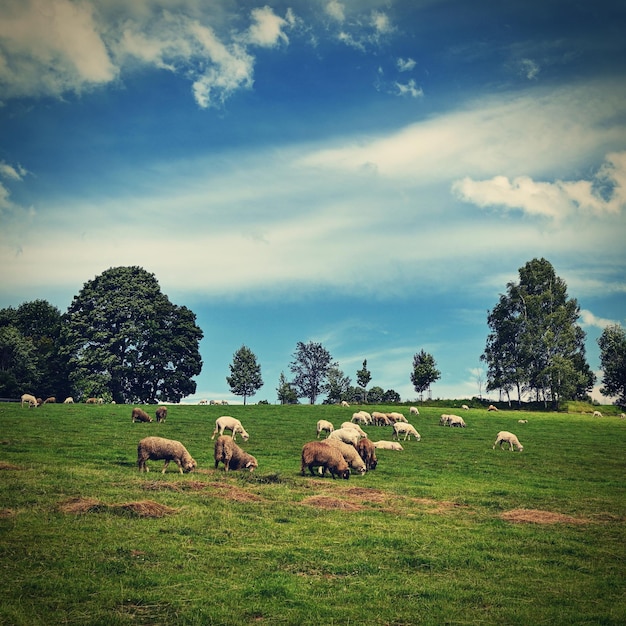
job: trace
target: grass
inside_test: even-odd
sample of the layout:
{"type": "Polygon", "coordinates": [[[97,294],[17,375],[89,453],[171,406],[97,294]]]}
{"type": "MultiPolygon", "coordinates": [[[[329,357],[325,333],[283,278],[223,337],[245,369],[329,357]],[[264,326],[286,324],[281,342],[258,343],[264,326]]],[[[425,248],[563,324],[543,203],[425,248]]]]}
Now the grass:
{"type": "MultiPolygon", "coordinates": [[[[626,499],[625,476],[626,422],[615,417],[599,419],[580,414],[465,411],[466,430],[438,426],[441,408],[420,408],[421,415],[412,419],[423,440],[405,442],[403,452],[380,451],[377,470],[345,481],[299,475],[301,444],[314,438],[317,419],[328,419],[338,426],[353,410],[329,406],[171,406],[166,423],[131,423],[129,406],[46,405],[34,410],[4,403],[0,408],[0,624],[37,626],[55,624],[123,625],[134,624],[236,625],[241,624],[327,625],[340,624],[622,624],[626,622],[626,499]],[[215,419],[225,412],[241,419],[252,438],[243,447],[258,458],[259,468],[254,474],[213,470],[211,435],[215,419]],[[136,468],[136,442],[150,433],[182,441],[199,464],[196,472],[180,476],[173,467],[163,476],[160,462],[148,462],[151,472],[139,475],[136,468]],[[523,454],[491,449],[498,430],[515,431],[524,445],[523,454]]],[[[365,427],[373,440],[391,438],[391,428],[365,427]]]]}

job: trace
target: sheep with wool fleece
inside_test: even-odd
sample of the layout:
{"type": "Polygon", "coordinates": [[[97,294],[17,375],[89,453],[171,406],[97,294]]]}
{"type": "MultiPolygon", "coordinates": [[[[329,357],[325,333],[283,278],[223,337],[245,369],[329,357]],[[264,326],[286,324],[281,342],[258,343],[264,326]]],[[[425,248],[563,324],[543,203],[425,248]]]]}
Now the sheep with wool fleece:
{"type": "Polygon", "coordinates": [[[138,407],[132,408],[131,417],[131,422],[153,422],[152,418],[142,409],[138,407]]]}
{"type": "Polygon", "coordinates": [[[178,467],[180,473],[192,471],[197,465],[195,461],[181,442],[154,436],[150,436],[140,440],[137,449],[138,458],[137,463],[140,472],[149,470],[146,464],[146,460],[164,460],[165,462],[162,472],[164,474],[171,460],[175,461],[178,467]]]}
{"type": "Polygon", "coordinates": [[[393,426],[393,433],[392,438],[399,439],[399,434],[404,434],[404,442],[408,437],[409,441],[413,435],[416,441],[421,441],[421,436],[418,432],[413,425],[407,423],[397,422],[393,426]]]}
{"type": "Polygon", "coordinates": [[[224,471],[244,469],[249,469],[251,474],[259,465],[256,458],[240,448],[231,437],[224,435],[220,435],[215,442],[214,450],[215,470],[221,461],[224,465],[224,471]]]}
{"type": "Polygon", "coordinates": [[[349,479],[350,475],[350,471],[347,463],[339,450],[324,442],[315,441],[304,444],[301,455],[301,473],[304,477],[306,467],[314,477],[314,468],[323,468],[323,475],[328,470],[334,480],[337,475],[344,479],[349,479]]]}
{"type": "Polygon", "coordinates": [[[351,420],[354,423],[367,425],[369,423],[366,417],[363,412],[360,411],[358,412],[353,413],[351,420]]]}
{"type": "Polygon", "coordinates": [[[513,451],[514,445],[521,453],[524,449],[522,445],[519,441],[516,435],[510,432],[506,431],[501,431],[497,434],[497,438],[493,445],[492,450],[499,444],[500,449],[502,449],[502,443],[508,443],[511,451],[513,451]]]}
{"type": "Polygon", "coordinates": [[[340,427],[341,428],[351,428],[358,431],[362,438],[367,438],[367,434],[358,424],[351,422],[343,422],[340,427]]]}
{"type": "Polygon", "coordinates": [[[327,439],[334,438],[356,447],[358,442],[361,437],[360,433],[356,430],[351,428],[340,428],[342,429],[337,429],[330,433],[327,439]]]}
{"type": "Polygon", "coordinates": [[[386,414],[387,418],[391,420],[393,423],[398,422],[402,422],[407,423],[408,421],[406,417],[401,413],[397,412],[391,412],[386,414]]]}
{"type": "Polygon", "coordinates": [[[317,439],[323,431],[328,433],[328,434],[332,433],[335,429],[332,423],[326,420],[318,420],[316,429],[317,439]]]}
{"type": "Polygon", "coordinates": [[[367,469],[365,463],[355,447],[337,439],[327,439],[323,442],[328,445],[337,449],[341,453],[351,470],[358,472],[362,475],[366,473],[367,469]]]}
{"type": "Polygon", "coordinates": [[[376,468],[377,464],[376,449],[372,442],[368,439],[361,438],[359,441],[356,449],[365,464],[367,471],[372,470],[376,468]]]}
{"type": "Polygon", "coordinates": [[[37,399],[31,394],[23,394],[21,397],[21,406],[23,407],[25,402],[28,403],[28,407],[31,408],[35,408],[39,406],[37,399]]]}
{"type": "Polygon", "coordinates": [[[236,440],[236,434],[240,433],[244,441],[248,441],[249,435],[245,430],[241,422],[237,419],[230,416],[222,416],[217,418],[214,431],[211,438],[213,440],[216,434],[222,436],[225,430],[231,430],[233,440],[236,440]]]}
{"type": "Polygon", "coordinates": [[[466,424],[463,419],[459,416],[451,414],[452,415],[448,415],[448,426],[451,427],[458,427],[465,428],[466,424]]]}
{"type": "Polygon", "coordinates": [[[397,451],[403,451],[403,447],[400,443],[396,441],[392,441],[380,440],[381,441],[372,442],[372,445],[377,449],[381,449],[397,451]]]}
{"type": "Polygon", "coordinates": [[[413,406],[412,405],[409,409],[409,413],[412,415],[419,415],[419,411],[417,407],[413,406]]]}

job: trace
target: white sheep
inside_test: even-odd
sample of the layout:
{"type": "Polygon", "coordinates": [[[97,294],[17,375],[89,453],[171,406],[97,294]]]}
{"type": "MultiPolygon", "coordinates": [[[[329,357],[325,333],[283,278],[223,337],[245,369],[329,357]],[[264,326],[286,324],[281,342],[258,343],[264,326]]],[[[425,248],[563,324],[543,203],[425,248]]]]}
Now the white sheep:
{"type": "Polygon", "coordinates": [[[626,414],[624,413],[620,413],[619,417],[623,420],[626,419],[626,414]]]}
{"type": "Polygon", "coordinates": [[[251,474],[259,465],[255,457],[242,450],[233,440],[232,437],[222,435],[218,437],[215,443],[214,450],[215,470],[221,461],[224,465],[224,471],[244,469],[249,469],[251,474]]]}
{"type": "Polygon", "coordinates": [[[417,407],[413,406],[411,406],[409,410],[409,413],[412,415],[419,415],[419,411],[417,407]]]}
{"type": "Polygon", "coordinates": [[[447,414],[441,414],[439,425],[444,426],[449,424],[449,422],[451,415],[447,414]]]}
{"type": "Polygon", "coordinates": [[[362,438],[367,438],[367,434],[358,424],[351,422],[344,422],[341,424],[341,428],[351,428],[358,431],[362,438]]]}
{"type": "Polygon", "coordinates": [[[350,406],[348,402],[344,400],[342,401],[341,402],[341,406],[344,407],[348,407],[350,406]]]}
{"type": "Polygon", "coordinates": [[[234,441],[236,438],[236,434],[240,433],[245,442],[249,439],[249,435],[245,430],[240,421],[230,416],[222,416],[217,419],[214,431],[211,439],[213,439],[217,433],[219,436],[223,435],[225,430],[230,430],[234,441]]]}
{"type": "Polygon", "coordinates": [[[387,418],[391,420],[393,423],[398,422],[402,422],[407,423],[408,421],[406,417],[401,413],[397,412],[386,413],[387,418]]]}
{"type": "Polygon", "coordinates": [[[469,410],[469,406],[465,404],[463,404],[461,408],[464,410],[469,410]]]}
{"type": "Polygon", "coordinates": [[[374,447],[378,449],[382,449],[398,451],[402,451],[403,449],[402,445],[395,441],[391,441],[381,440],[382,441],[372,442],[374,447]]]}
{"type": "Polygon", "coordinates": [[[73,404],[74,402],[74,401],[73,397],[68,397],[64,400],[64,404],[73,404]]]}
{"type": "Polygon", "coordinates": [[[600,411],[596,410],[593,413],[593,417],[603,417],[602,413],[600,411]]]}
{"type": "Polygon", "coordinates": [[[376,425],[382,426],[391,424],[390,420],[387,417],[385,413],[375,411],[371,413],[372,419],[372,423],[376,425]]]}
{"type": "Polygon", "coordinates": [[[140,440],[137,450],[138,458],[137,463],[140,472],[149,470],[146,464],[146,460],[166,460],[162,472],[165,473],[170,461],[173,460],[177,464],[180,473],[192,471],[197,466],[196,462],[191,456],[184,446],[179,441],[171,440],[159,437],[151,436],[140,440]]]}
{"type": "Polygon", "coordinates": [[[520,419],[519,418],[518,423],[523,424],[529,423],[527,419],[520,419]]]}
{"type": "Polygon", "coordinates": [[[459,416],[455,415],[448,415],[448,426],[451,427],[456,427],[465,428],[466,424],[463,419],[459,416]]]}
{"type": "Polygon", "coordinates": [[[21,397],[21,406],[23,407],[25,402],[26,403],[27,403],[29,408],[34,408],[38,407],[38,403],[36,398],[33,395],[29,394],[23,394],[21,397]]]}
{"type": "Polygon", "coordinates": [[[335,430],[329,434],[328,438],[338,439],[343,442],[352,445],[356,447],[358,442],[361,437],[360,433],[356,430],[351,428],[343,428],[335,430]]]}
{"type": "Polygon", "coordinates": [[[411,436],[414,436],[416,441],[420,441],[421,437],[420,435],[413,425],[407,423],[397,422],[393,424],[393,433],[392,438],[399,439],[399,434],[404,434],[404,440],[411,439],[411,436]]]}
{"type": "Polygon", "coordinates": [[[358,412],[353,413],[351,420],[354,423],[358,423],[366,425],[368,424],[368,422],[367,418],[363,412],[360,411],[358,412]]]}
{"type": "Polygon", "coordinates": [[[334,480],[337,474],[340,478],[349,479],[350,475],[350,471],[347,463],[340,452],[336,449],[324,442],[317,441],[313,441],[303,445],[301,456],[301,474],[304,475],[307,467],[312,475],[314,475],[314,468],[319,467],[323,468],[323,475],[328,470],[334,480]]]}
{"type": "Polygon", "coordinates": [[[318,439],[322,432],[328,432],[328,435],[334,431],[334,427],[332,423],[326,420],[319,420],[317,423],[316,434],[318,439]]]}
{"type": "Polygon", "coordinates": [[[366,411],[362,410],[361,409],[358,413],[365,418],[366,422],[366,424],[371,425],[372,423],[372,417],[370,413],[366,411]]]}
{"type": "Polygon", "coordinates": [[[349,467],[353,470],[360,473],[362,475],[366,473],[367,469],[364,461],[359,453],[354,446],[345,443],[337,439],[327,439],[323,442],[339,450],[349,467]]]}
{"type": "Polygon", "coordinates": [[[500,410],[497,407],[492,404],[490,404],[487,410],[490,411],[497,412],[500,410]]]}
{"type": "Polygon", "coordinates": [[[514,446],[521,452],[523,451],[523,447],[519,441],[516,435],[510,432],[506,431],[500,431],[497,436],[497,438],[492,448],[493,450],[499,444],[500,449],[502,449],[502,443],[508,443],[510,447],[510,451],[513,451],[514,446]]]}

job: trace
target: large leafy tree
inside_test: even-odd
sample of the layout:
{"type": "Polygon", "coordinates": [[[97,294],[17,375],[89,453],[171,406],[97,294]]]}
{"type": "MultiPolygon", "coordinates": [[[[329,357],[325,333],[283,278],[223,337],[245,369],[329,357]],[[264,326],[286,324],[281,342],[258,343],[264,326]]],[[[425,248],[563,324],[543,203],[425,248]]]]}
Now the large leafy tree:
{"type": "Polygon", "coordinates": [[[350,377],[345,375],[344,372],[334,365],[328,369],[327,376],[327,381],[324,390],[326,391],[328,403],[338,403],[344,400],[352,400],[353,390],[350,377]]]}
{"type": "Polygon", "coordinates": [[[316,399],[324,390],[329,369],[336,366],[330,353],[320,343],[312,342],[305,343],[299,341],[289,367],[294,375],[293,386],[299,397],[304,397],[309,399],[310,404],[315,404],[316,399]]]}
{"type": "Polygon", "coordinates": [[[436,363],[433,355],[427,353],[422,349],[420,352],[415,354],[413,358],[413,368],[411,372],[410,379],[416,392],[422,395],[424,391],[430,388],[431,384],[437,381],[441,375],[440,371],[436,367],[436,363]]]}
{"type": "Polygon", "coordinates": [[[186,307],[174,305],[161,291],[155,276],[138,266],[111,268],[87,283],[74,299],[65,315],[61,334],[62,348],[72,367],[71,380],[78,395],[109,396],[117,402],[152,403],[167,401],[178,402],[182,398],[195,392],[196,384],[191,378],[200,373],[202,364],[198,345],[204,333],[195,323],[195,314],[186,307]]]}
{"type": "Polygon", "coordinates": [[[606,327],[597,341],[600,348],[600,356],[601,366],[603,373],[603,385],[600,390],[603,395],[608,396],[617,396],[617,405],[626,406],[626,333],[620,325],[614,324],[606,327]]]}
{"type": "Polygon", "coordinates": [[[39,374],[36,363],[37,363],[36,349],[31,339],[24,337],[16,327],[7,325],[0,328],[0,397],[13,398],[18,398],[24,393],[36,393],[39,374]]]}
{"type": "Polygon", "coordinates": [[[365,359],[362,365],[362,369],[356,371],[357,379],[357,383],[363,391],[363,402],[367,403],[367,386],[370,382],[372,378],[371,373],[367,368],[367,360],[365,359]]]}
{"type": "Polygon", "coordinates": [[[242,346],[233,356],[233,362],[229,366],[232,375],[225,377],[232,393],[243,397],[244,405],[248,396],[253,396],[263,385],[263,381],[261,375],[261,367],[257,362],[255,354],[246,346],[242,346]]]}
{"type": "Polygon", "coordinates": [[[487,390],[501,389],[508,395],[512,389],[517,389],[519,402],[524,391],[533,391],[537,400],[552,401],[556,404],[565,399],[583,397],[593,385],[594,376],[585,360],[584,332],[578,324],[579,308],[577,301],[568,297],[566,282],[556,275],[553,266],[545,259],[534,259],[519,269],[519,282],[508,282],[506,294],[501,295],[498,303],[488,315],[488,324],[491,330],[488,336],[485,350],[481,358],[487,363],[487,390]]]}

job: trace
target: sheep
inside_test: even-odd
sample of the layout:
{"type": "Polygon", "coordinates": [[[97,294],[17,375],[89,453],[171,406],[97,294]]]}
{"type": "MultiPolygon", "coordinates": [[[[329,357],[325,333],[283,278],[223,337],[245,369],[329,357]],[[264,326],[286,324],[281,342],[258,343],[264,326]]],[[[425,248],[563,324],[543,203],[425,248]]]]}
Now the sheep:
{"type": "Polygon", "coordinates": [[[362,429],[358,424],[351,422],[344,422],[341,424],[341,428],[351,428],[358,431],[362,438],[367,438],[367,433],[364,431],[362,429]]]}
{"type": "Polygon", "coordinates": [[[350,406],[348,402],[344,400],[342,401],[341,402],[341,406],[344,407],[348,407],[350,406]]]}
{"type": "Polygon", "coordinates": [[[360,412],[357,412],[353,413],[351,420],[354,423],[368,424],[368,423],[367,419],[363,413],[359,411],[360,412]]]}
{"type": "Polygon", "coordinates": [[[382,441],[372,442],[373,446],[378,449],[382,449],[398,451],[402,451],[403,449],[402,445],[395,441],[390,441],[380,440],[382,441]]]}
{"type": "Polygon", "coordinates": [[[490,411],[498,412],[500,410],[492,404],[490,404],[487,410],[490,411]]]}
{"type": "Polygon", "coordinates": [[[64,404],[73,404],[74,402],[74,401],[73,397],[68,397],[64,400],[64,404]]]}
{"type": "Polygon", "coordinates": [[[516,435],[510,432],[506,431],[500,431],[497,436],[497,438],[492,448],[495,449],[496,445],[499,444],[501,450],[503,443],[508,443],[510,447],[510,451],[513,451],[514,446],[521,452],[523,451],[523,447],[519,441],[516,435]]]}
{"type": "Polygon", "coordinates": [[[26,403],[27,403],[29,408],[36,408],[38,405],[37,399],[32,395],[30,394],[23,394],[21,397],[21,406],[23,407],[25,402],[26,403]]]}
{"type": "Polygon", "coordinates": [[[367,468],[362,458],[354,446],[345,443],[337,439],[328,439],[323,442],[338,450],[342,455],[351,470],[358,472],[362,475],[366,473],[367,468]]]}
{"type": "Polygon", "coordinates": [[[328,438],[338,439],[343,442],[354,446],[355,448],[361,436],[357,430],[349,428],[342,428],[335,430],[329,434],[328,438]]]}
{"type": "Polygon", "coordinates": [[[158,423],[163,422],[164,422],[167,416],[167,408],[164,406],[160,406],[156,411],[156,419],[158,423]]]}
{"type": "Polygon", "coordinates": [[[464,410],[469,410],[469,406],[465,404],[463,404],[461,408],[464,410]]]}
{"type": "MultiPolygon", "coordinates": [[[[208,403],[209,402],[205,399],[201,399],[198,403],[200,405],[207,405],[208,403]]],[[[211,405],[212,404],[215,402],[211,401],[211,405]]]]}
{"type": "Polygon", "coordinates": [[[175,461],[181,474],[184,472],[189,472],[196,468],[196,462],[191,456],[185,447],[179,441],[171,440],[159,437],[150,436],[140,440],[137,449],[138,459],[137,463],[140,472],[148,472],[149,470],[146,464],[146,460],[166,460],[162,472],[164,474],[171,460],[175,461]]]}
{"type": "Polygon", "coordinates": [[[451,427],[456,427],[465,428],[466,424],[463,419],[459,416],[455,415],[448,415],[448,426],[451,427]]]}
{"type": "MultiPolygon", "coordinates": [[[[371,425],[372,423],[372,418],[371,414],[366,411],[362,410],[361,410],[357,413],[364,418],[367,425],[371,425]]],[[[352,420],[355,421],[357,420],[352,420]]]]}
{"type": "Polygon", "coordinates": [[[393,422],[402,422],[407,423],[408,421],[405,416],[401,413],[397,412],[393,412],[391,413],[387,413],[386,416],[393,422]]]}
{"type": "Polygon", "coordinates": [[[448,425],[451,415],[447,414],[442,414],[440,418],[439,425],[442,426],[448,425]]]}
{"type": "Polygon", "coordinates": [[[98,403],[98,399],[94,397],[90,397],[84,402],[87,404],[96,404],[98,403]]]}
{"type": "Polygon", "coordinates": [[[596,410],[593,413],[593,417],[603,417],[602,413],[600,411],[596,410]]]}
{"type": "Polygon", "coordinates": [[[368,439],[362,439],[357,443],[357,447],[356,449],[365,464],[367,470],[373,470],[377,467],[376,449],[372,442],[368,439]]]}
{"type": "Polygon", "coordinates": [[[233,441],[232,437],[220,435],[215,442],[214,451],[215,469],[217,469],[220,461],[224,464],[224,471],[244,469],[249,469],[251,474],[258,466],[256,458],[243,450],[233,441]]]}
{"type": "Polygon", "coordinates": [[[404,440],[411,439],[411,436],[414,436],[416,441],[420,441],[421,437],[415,428],[412,424],[396,422],[393,426],[393,433],[392,438],[399,439],[399,435],[404,432],[404,440]]]}
{"type": "Polygon", "coordinates": [[[43,404],[52,403],[56,403],[56,397],[48,397],[43,403],[43,404]]]}
{"type": "Polygon", "coordinates": [[[529,423],[527,419],[520,419],[519,418],[518,423],[523,424],[529,423]]]}
{"type": "Polygon", "coordinates": [[[409,413],[412,415],[419,415],[419,411],[417,407],[413,406],[412,405],[409,409],[409,413]]]}
{"type": "Polygon", "coordinates": [[[305,444],[302,449],[301,460],[301,475],[304,475],[307,466],[312,476],[314,474],[314,467],[322,467],[325,475],[326,470],[330,471],[332,478],[335,479],[336,475],[343,479],[349,479],[350,475],[350,471],[347,463],[340,452],[336,449],[324,442],[314,441],[305,444]]]}
{"type": "Polygon", "coordinates": [[[152,418],[141,408],[136,407],[132,409],[131,418],[131,422],[153,422],[152,418]]]}
{"type": "Polygon", "coordinates": [[[390,420],[387,418],[386,414],[380,412],[372,412],[372,422],[377,425],[381,425],[382,426],[391,424],[390,420]]]}
{"type": "Polygon", "coordinates": [[[619,418],[623,420],[626,419],[626,414],[622,413],[620,413],[619,418]]]}
{"type": "Polygon", "coordinates": [[[226,429],[232,431],[232,439],[236,440],[236,434],[240,433],[244,441],[248,441],[249,435],[245,430],[240,421],[230,416],[222,416],[217,419],[214,431],[211,439],[213,439],[217,433],[220,437],[226,429]]]}
{"type": "Polygon", "coordinates": [[[329,434],[334,431],[334,427],[332,423],[326,420],[319,420],[317,423],[316,433],[318,439],[322,432],[326,432],[329,434]]]}

